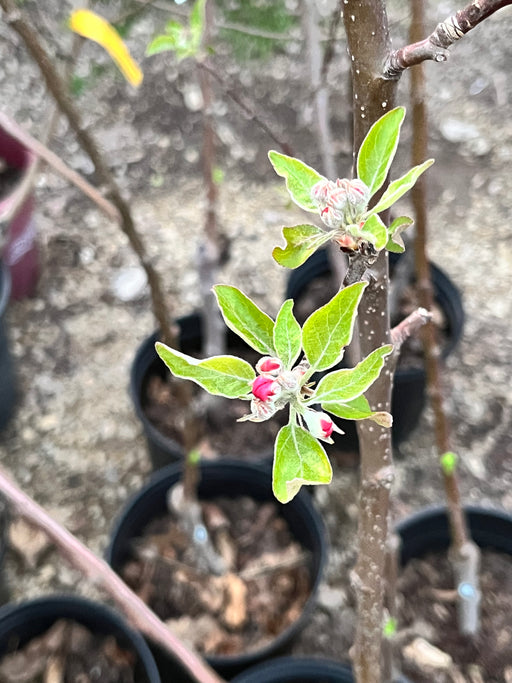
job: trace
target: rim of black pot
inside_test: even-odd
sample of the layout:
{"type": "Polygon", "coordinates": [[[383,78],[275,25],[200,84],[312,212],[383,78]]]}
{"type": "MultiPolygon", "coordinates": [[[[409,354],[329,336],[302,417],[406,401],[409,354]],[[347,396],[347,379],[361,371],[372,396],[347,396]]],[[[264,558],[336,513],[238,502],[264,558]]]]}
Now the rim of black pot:
{"type": "MultiPolygon", "coordinates": [[[[434,263],[430,262],[433,281],[435,299],[445,312],[449,329],[449,336],[447,342],[441,349],[441,357],[445,359],[451,354],[460,341],[463,333],[465,319],[461,293],[446,273],[434,263]]],[[[306,285],[311,279],[328,274],[331,270],[328,251],[324,249],[319,249],[310,256],[306,262],[291,272],[287,282],[286,298],[297,298],[306,285]]],[[[402,378],[424,372],[421,368],[397,368],[397,374],[402,378]]],[[[402,255],[389,253],[390,263],[396,262],[402,255]]]]}
{"type": "MultiPolygon", "coordinates": [[[[402,565],[406,564],[410,559],[419,557],[430,551],[440,551],[448,548],[450,541],[450,531],[446,505],[434,505],[419,510],[396,524],[395,529],[401,540],[401,561],[402,565]]],[[[512,555],[512,514],[501,509],[467,504],[464,508],[471,537],[480,548],[493,548],[501,552],[512,555]]]]}
{"type": "MultiPolygon", "coordinates": [[[[233,497],[247,494],[258,500],[273,500],[289,524],[292,532],[300,542],[304,542],[304,534],[309,534],[306,546],[310,550],[313,563],[311,567],[312,584],[310,594],[299,617],[267,645],[257,650],[232,656],[215,655],[205,657],[212,667],[222,672],[237,671],[279,652],[305,625],[316,604],[316,600],[327,558],[328,546],[327,531],[322,518],[315,506],[311,496],[305,491],[300,491],[291,502],[283,506],[272,495],[270,469],[261,464],[241,462],[228,459],[201,463],[201,480],[199,486],[199,497],[207,487],[226,482],[226,472],[230,479],[237,481],[237,487],[229,486],[218,495],[233,497]]],[[[156,472],[150,479],[127,503],[114,524],[106,554],[106,561],[116,570],[129,558],[127,540],[141,533],[146,524],[156,515],[165,513],[165,495],[170,485],[182,476],[182,464],[172,464],[156,472]],[[132,518],[138,517],[138,521],[132,525],[132,518]]]]}
{"type": "Polygon", "coordinates": [[[354,679],[350,667],[337,661],[318,657],[288,656],[269,660],[249,669],[232,679],[232,683],[353,683],[354,679]]]}
{"type": "Polygon", "coordinates": [[[3,316],[7,308],[10,296],[11,288],[11,281],[10,272],[8,268],[4,262],[0,258],[0,321],[3,316]]]}
{"type": "Polygon", "coordinates": [[[18,631],[20,632],[20,646],[41,634],[60,618],[71,619],[97,633],[114,635],[121,646],[128,647],[138,656],[139,675],[144,673],[149,683],[160,683],[160,676],[150,648],[140,633],[133,629],[118,613],[108,606],[74,595],[56,595],[36,598],[19,603],[10,603],[0,608],[0,656],[6,652],[9,638],[18,631]]]}

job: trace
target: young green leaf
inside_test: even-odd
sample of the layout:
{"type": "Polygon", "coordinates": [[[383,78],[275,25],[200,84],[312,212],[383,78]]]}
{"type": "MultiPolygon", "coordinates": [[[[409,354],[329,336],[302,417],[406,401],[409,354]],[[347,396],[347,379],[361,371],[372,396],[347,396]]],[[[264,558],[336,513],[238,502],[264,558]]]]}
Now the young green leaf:
{"type": "Polygon", "coordinates": [[[211,394],[232,398],[246,397],[250,391],[250,386],[255,377],[255,372],[251,365],[244,360],[231,356],[217,356],[201,360],[195,358],[171,348],[158,341],[155,346],[157,353],[169,369],[173,375],[193,381],[211,394]]]}
{"type": "Polygon", "coordinates": [[[457,466],[458,456],[453,452],[445,452],[440,458],[440,462],[443,473],[447,476],[453,476],[456,470],[457,466]]]}
{"type": "Polygon", "coordinates": [[[215,285],[213,289],[223,316],[227,326],[238,335],[252,348],[264,355],[275,355],[273,340],[274,321],[266,314],[250,299],[236,287],[225,285],[215,285]]]}
{"type": "Polygon", "coordinates": [[[405,109],[400,106],[388,112],[373,124],[360,147],[357,160],[357,176],[369,187],[371,196],[377,192],[383,184],[395,155],[398,144],[400,130],[405,114],[405,109]]]}
{"type": "Polygon", "coordinates": [[[335,231],[327,232],[313,225],[304,224],[291,227],[284,227],[282,232],[287,243],[284,248],[279,247],[275,247],[272,255],[276,262],[285,267],[292,269],[302,265],[315,251],[332,238],[335,231]]]}
{"type": "Polygon", "coordinates": [[[282,305],[280,310],[277,315],[274,328],[274,347],[277,355],[284,365],[286,370],[290,370],[300,354],[302,343],[302,331],[300,326],[293,314],[293,300],[287,299],[282,305]]]}
{"type": "Polygon", "coordinates": [[[191,44],[197,51],[201,44],[202,36],[204,27],[205,11],[206,0],[196,0],[191,10],[189,24],[190,28],[191,44]]]}
{"type": "Polygon", "coordinates": [[[287,503],[295,496],[303,484],[328,484],[332,479],[332,469],[330,463],[323,447],[309,432],[300,427],[296,423],[292,422],[280,429],[275,443],[273,473],[273,491],[276,498],[282,503],[287,503]]]}
{"type": "Polygon", "coordinates": [[[305,322],[303,328],[303,346],[306,357],[312,368],[319,371],[327,369],[338,363],[343,354],[343,349],[351,340],[357,308],[367,282],[358,282],[341,290],[326,304],[312,313],[305,322]]]}
{"type": "Polygon", "coordinates": [[[405,245],[401,236],[401,233],[413,223],[412,219],[406,216],[402,216],[395,218],[389,227],[388,232],[389,238],[385,248],[388,250],[397,253],[403,253],[405,250],[405,245]]]}
{"type": "Polygon", "coordinates": [[[298,159],[271,150],[268,155],[276,173],[285,179],[287,189],[293,201],[304,210],[316,213],[318,212],[318,207],[311,197],[311,191],[314,185],[325,178],[316,171],[298,159]]]}
{"type": "Polygon", "coordinates": [[[362,235],[367,241],[372,243],[377,251],[379,251],[386,246],[388,239],[388,233],[387,228],[378,214],[371,214],[364,224],[361,230],[362,235]]]}
{"type": "Polygon", "coordinates": [[[392,416],[388,413],[384,411],[372,411],[365,396],[360,396],[345,403],[330,403],[322,404],[322,407],[325,411],[343,419],[357,420],[370,419],[381,426],[388,428],[392,426],[392,416]]]}
{"type": "Polygon", "coordinates": [[[414,186],[419,177],[434,163],[434,159],[429,159],[422,164],[414,167],[400,178],[392,182],[385,191],[376,206],[371,209],[372,213],[378,213],[385,210],[391,206],[414,186]]]}
{"type": "Polygon", "coordinates": [[[356,398],[365,392],[379,376],[384,365],[385,359],[393,350],[392,345],[385,345],[375,350],[353,368],[339,370],[326,374],[320,381],[314,395],[307,403],[321,403],[324,407],[331,403],[345,403],[356,398]]]}
{"type": "Polygon", "coordinates": [[[373,411],[370,407],[370,405],[364,396],[359,396],[346,403],[327,403],[321,406],[326,412],[346,420],[371,420],[382,427],[390,427],[393,423],[393,419],[391,415],[383,410],[379,411],[373,411]]]}

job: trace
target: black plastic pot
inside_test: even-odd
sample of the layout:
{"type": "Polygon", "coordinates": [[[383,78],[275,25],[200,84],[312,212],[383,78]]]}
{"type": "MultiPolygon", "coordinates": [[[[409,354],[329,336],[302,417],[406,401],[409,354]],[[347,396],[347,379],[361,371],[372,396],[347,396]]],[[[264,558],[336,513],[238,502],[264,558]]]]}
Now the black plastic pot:
{"type": "MultiPolygon", "coordinates": [[[[212,499],[218,497],[235,497],[247,495],[258,501],[275,501],[295,538],[310,552],[311,593],[299,618],[269,644],[259,650],[235,656],[211,656],[206,659],[222,676],[229,677],[252,665],[281,651],[306,624],[314,607],[327,555],[326,531],[321,517],[315,508],[311,496],[301,491],[289,504],[279,505],[273,496],[271,486],[271,473],[264,466],[233,461],[219,461],[201,464],[201,477],[198,496],[202,499],[212,499]]],[[[119,571],[129,558],[132,539],[140,535],[151,520],[167,511],[166,496],[168,489],[180,479],[182,472],[181,465],[172,465],[156,473],[145,487],[129,502],[120,516],[113,530],[106,558],[115,571],[119,571]]],[[[154,652],[158,663],[162,680],[183,681],[190,680],[177,667],[176,663],[155,647],[154,652]]]]}
{"type": "MultiPolygon", "coordinates": [[[[148,383],[151,377],[156,376],[163,378],[168,376],[169,371],[154,349],[155,343],[160,339],[160,333],[156,332],[142,342],[137,352],[132,365],[130,380],[130,392],[136,413],[142,424],[153,469],[156,470],[183,459],[184,455],[183,449],[180,443],[161,432],[149,419],[144,410],[144,400],[148,383]]],[[[189,354],[200,352],[202,347],[202,331],[201,316],[197,314],[190,314],[175,321],[180,330],[179,339],[179,346],[182,351],[189,354]]],[[[236,354],[250,348],[243,341],[229,330],[227,334],[228,352],[236,354]]],[[[254,460],[271,462],[273,454],[273,447],[269,445],[268,449],[263,450],[254,460]]]]}
{"type": "MultiPolygon", "coordinates": [[[[354,683],[354,678],[350,667],[333,660],[310,657],[282,657],[267,661],[248,670],[233,679],[231,683],[354,683]]],[[[406,678],[401,676],[393,683],[410,683],[406,678]]]]}
{"type": "Polygon", "coordinates": [[[0,259],[0,430],[5,427],[13,415],[15,408],[17,396],[16,379],[14,361],[10,351],[6,313],[7,308],[10,296],[10,276],[8,270],[0,259]]]}
{"type": "MultiPolygon", "coordinates": [[[[426,402],[426,377],[424,368],[398,368],[395,374],[392,401],[393,426],[392,431],[394,444],[399,444],[411,433],[418,423],[426,402]]],[[[445,273],[432,263],[431,272],[435,300],[444,313],[447,325],[447,341],[440,351],[444,360],[455,349],[462,335],[464,322],[464,315],[461,294],[445,273]]],[[[286,296],[297,301],[303,296],[308,285],[316,279],[331,274],[331,269],[327,250],[318,250],[302,266],[292,271],[288,280],[286,296]]],[[[355,421],[338,421],[346,434],[335,437],[337,447],[348,450],[358,449],[358,441],[355,421]]],[[[390,254],[390,262],[396,261],[396,254],[390,254]]],[[[326,302],[330,293],[326,292],[326,302]]]]}
{"type": "MultiPolygon", "coordinates": [[[[431,551],[441,551],[447,549],[450,543],[450,529],[446,509],[443,505],[426,508],[410,516],[397,524],[396,529],[401,539],[401,562],[403,566],[413,558],[420,557],[431,551]]],[[[465,510],[471,537],[480,548],[491,548],[507,554],[512,555],[512,515],[504,511],[471,506],[465,506],[465,510]]]]}
{"type": "Polygon", "coordinates": [[[282,657],[267,661],[244,672],[232,679],[232,683],[353,683],[353,677],[350,667],[333,660],[301,657],[282,657]]]}
{"type": "Polygon", "coordinates": [[[103,605],[75,596],[55,596],[40,598],[17,604],[8,604],[0,609],[0,657],[11,651],[13,647],[22,647],[33,638],[42,634],[61,618],[69,619],[83,625],[93,632],[106,635],[114,635],[120,647],[130,650],[138,656],[135,671],[135,680],[141,683],[160,683],[160,678],[154,658],[147,644],[141,635],[129,627],[115,611],[103,605]]]}

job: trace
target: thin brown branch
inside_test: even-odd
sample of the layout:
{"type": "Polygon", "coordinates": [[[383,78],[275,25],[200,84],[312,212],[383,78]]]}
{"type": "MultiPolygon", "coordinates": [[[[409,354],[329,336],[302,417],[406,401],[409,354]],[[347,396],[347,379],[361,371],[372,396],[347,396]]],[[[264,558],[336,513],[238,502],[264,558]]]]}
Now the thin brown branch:
{"type": "Polygon", "coordinates": [[[120,218],[119,212],[113,204],[101,195],[99,191],[78,173],[72,169],[57,155],[23,129],[13,120],[4,113],[0,111],[0,125],[8,134],[34,153],[39,158],[49,165],[54,171],[73,184],[96,204],[110,219],[119,222],[120,218]]]}
{"type": "MultiPolygon", "coordinates": [[[[459,591],[459,625],[464,633],[476,633],[479,625],[479,588],[478,573],[480,553],[478,547],[470,539],[460,495],[456,468],[442,468],[444,486],[451,531],[450,557],[454,571],[456,587],[465,584],[468,589],[467,594],[459,591]]],[[[439,347],[435,326],[430,320],[422,330],[422,336],[428,393],[434,416],[434,431],[439,458],[451,450],[450,428],[445,406],[439,347]]],[[[424,175],[411,191],[416,228],[415,251],[415,260],[418,297],[420,304],[431,310],[433,303],[433,289],[427,253],[428,222],[427,201],[427,179],[424,175]]],[[[413,129],[412,164],[416,165],[428,156],[428,120],[425,79],[423,63],[411,72],[412,125],[413,129]]],[[[410,36],[412,44],[421,35],[424,25],[424,9],[423,0],[411,0],[412,13],[410,36]]]]}
{"type": "Polygon", "coordinates": [[[426,323],[432,319],[432,314],[424,308],[420,307],[410,314],[391,330],[391,339],[394,346],[394,351],[395,353],[399,352],[401,346],[405,341],[407,339],[417,333],[426,323]]]}
{"type": "Polygon", "coordinates": [[[121,219],[120,225],[146,273],[151,293],[154,314],[159,324],[163,339],[169,344],[174,344],[174,336],[160,278],[153,266],[134,222],[129,205],[124,199],[94,139],[82,125],[80,116],[69,96],[65,85],[50,57],[41,43],[37,34],[14,0],[0,0],[0,6],[4,12],[4,20],[22,39],[27,49],[39,67],[49,91],[68,120],[81,146],[91,158],[100,181],[107,186],[112,202],[119,212],[121,219]]]}
{"type": "Polygon", "coordinates": [[[280,135],[265,121],[263,115],[255,111],[254,106],[248,104],[226,80],[205,61],[202,61],[197,63],[201,70],[205,71],[214,79],[218,82],[222,89],[224,95],[228,97],[244,112],[247,117],[263,130],[266,135],[277,144],[284,153],[289,155],[293,155],[293,151],[288,143],[282,139],[280,135]]]}
{"type": "Polygon", "coordinates": [[[43,531],[54,544],[58,550],[71,564],[105,591],[111,597],[126,616],[134,628],[138,629],[154,642],[162,647],[181,663],[199,683],[222,683],[222,679],[196,654],[187,648],[149,608],[138,596],[134,594],[108,564],[93,553],[75,537],[53,519],[32,499],[19,489],[6,473],[0,467],[0,490],[11,506],[14,512],[30,524],[43,531]]]}
{"type": "Polygon", "coordinates": [[[384,70],[385,77],[392,79],[397,79],[404,70],[427,60],[442,62],[447,60],[449,48],[480,23],[500,9],[512,4],[512,0],[475,0],[437,25],[434,31],[426,38],[412,43],[392,52],[386,62],[384,70]]]}

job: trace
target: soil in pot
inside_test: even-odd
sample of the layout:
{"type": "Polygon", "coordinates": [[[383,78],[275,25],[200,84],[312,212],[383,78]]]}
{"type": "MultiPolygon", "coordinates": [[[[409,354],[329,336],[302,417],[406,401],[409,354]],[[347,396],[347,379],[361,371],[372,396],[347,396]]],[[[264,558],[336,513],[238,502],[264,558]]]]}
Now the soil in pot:
{"type": "Polygon", "coordinates": [[[512,681],[512,557],[491,549],[483,549],[480,574],[481,604],[481,628],[479,634],[473,637],[461,635],[458,629],[456,606],[456,597],[451,569],[446,553],[430,553],[424,557],[410,560],[402,571],[398,582],[399,598],[398,618],[401,629],[410,629],[411,633],[423,634],[429,642],[451,658],[453,663],[442,670],[421,663],[429,660],[421,652],[424,647],[422,640],[417,641],[417,635],[407,641],[400,649],[399,655],[403,672],[417,683],[451,683],[459,681],[494,683],[512,681]]]}
{"type": "Polygon", "coordinates": [[[133,557],[120,572],[124,579],[172,629],[183,640],[207,656],[230,656],[258,650],[264,647],[299,617],[311,591],[308,555],[292,535],[276,504],[272,502],[260,503],[246,496],[234,498],[221,498],[202,502],[203,518],[213,543],[227,566],[227,573],[216,576],[199,567],[195,559],[194,549],[189,537],[169,513],[149,523],[141,537],[133,541],[133,557]]]}
{"type": "Polygon", "coordinates": [[[22,647],[18,648],[16,642],[10,642],[7,653],[0,659],[0,680],[4,683],[47,683],[52,682],[69,683],[74,682],[89,683],[100,680],[104,683],[146,683],[147,677],[135,676],[134,669],[137,657],[132,651],[120,647],[114,635],[95,635],[85,626],[68,619],[59,619],[44,633],[31,639],[22,647]]]}

